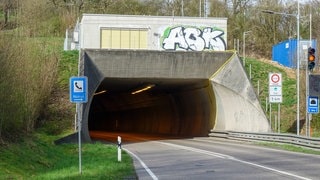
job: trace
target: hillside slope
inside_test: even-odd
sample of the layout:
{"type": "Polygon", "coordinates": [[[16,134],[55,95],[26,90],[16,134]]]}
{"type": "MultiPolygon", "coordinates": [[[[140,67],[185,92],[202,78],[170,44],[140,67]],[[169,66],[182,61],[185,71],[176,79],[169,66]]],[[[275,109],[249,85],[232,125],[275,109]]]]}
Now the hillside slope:
{"type": "MultiPolygon", "coordinates": [[[[270,106],[267,101],[269,95],[268,84],[268,73],[282,73],[283,80],[282,87],[283,103],[280,104],[280,115],[281,133],[292,133],[296,134],[296,111],[297,107],[296,88],[296,70],[291,68],[286,67],[279,64],[270,60],[263,59],[259,59],[247,58],[246,68],[249,77],[251,65],[251,71],[252,83],[257,91],[259,91],[258,95],[262,106],[265,110],[267,117],[271,118],[271,124],[274,129],[275,123],[275,119],[278,118],[278,104],[271,104],[271,112],[270,110],[270,106]]],[[[302,68],[300,71],[300,135],[306,135],[305,117],[306,115],[306,81],[305,72],[302,68]]],[[[320,136],[319,130],[320,125],[317,119],[319,119],[319,115],[317,114],[312,116],[311,127],[312,136],[316,137],[320,136]]]]}

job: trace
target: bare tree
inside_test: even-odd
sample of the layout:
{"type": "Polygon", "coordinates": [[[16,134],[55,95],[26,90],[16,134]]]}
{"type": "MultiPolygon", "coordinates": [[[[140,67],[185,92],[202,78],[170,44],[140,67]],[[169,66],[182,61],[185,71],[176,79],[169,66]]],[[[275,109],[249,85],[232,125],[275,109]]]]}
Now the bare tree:
{"type": "Polygon", "coordinates": [[[7,26],[9,23],[11,14],[15,15],[14,13],[16,9],[18,1],[19,0],[0,0],[0,5],[2,8],[4,20],[3,22],[3,26],[7,26]]]}

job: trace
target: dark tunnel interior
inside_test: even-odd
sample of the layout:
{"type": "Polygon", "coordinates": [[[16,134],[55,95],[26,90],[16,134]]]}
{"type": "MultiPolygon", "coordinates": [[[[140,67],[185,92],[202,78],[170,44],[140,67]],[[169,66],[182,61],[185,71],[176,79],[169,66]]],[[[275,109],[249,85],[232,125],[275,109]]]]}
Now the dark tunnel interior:
{"type": "Polygon", "coordinates": [[[124,132],[128,132],[152,134],[160,134],[180,136],[206,136],[210,130],[214,125],[216,111],[214,94],[208,79],[161,79],[145,78],[141,79],[127,78],[105,78],[100,84],[95,93],[90,106],[88,121],[89,131],[124,132]]]}

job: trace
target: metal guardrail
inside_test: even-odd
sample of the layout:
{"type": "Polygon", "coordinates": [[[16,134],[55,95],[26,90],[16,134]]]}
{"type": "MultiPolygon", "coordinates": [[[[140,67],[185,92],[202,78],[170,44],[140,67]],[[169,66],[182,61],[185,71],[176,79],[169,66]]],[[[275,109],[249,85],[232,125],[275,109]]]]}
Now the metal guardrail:
{"type": "Polygon", "coordinates": [[[210,137],[222,138],[238,140],[256,141],[260,141],[275,142],[280,143],[291,144],[303,147],[311,148],[313,149],[320,150],[320,138],[311,138],[289,134],[266,133],[253,133],[245,132],[227,131],[223,131],[211,130],[209,134],[210,137]]]}

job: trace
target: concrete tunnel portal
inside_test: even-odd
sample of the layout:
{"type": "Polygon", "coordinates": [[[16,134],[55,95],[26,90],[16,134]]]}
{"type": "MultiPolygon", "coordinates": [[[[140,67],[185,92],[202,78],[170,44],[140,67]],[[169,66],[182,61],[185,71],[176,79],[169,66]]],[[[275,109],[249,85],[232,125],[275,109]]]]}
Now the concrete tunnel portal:
{"type": "Polygon", "coordinates": [[[114,50],[86,49],[81,51],[80,66],[80,75],[88,76],[88,103],[82,105],[82,132],[85,140],[90,141],[90,131],[130,132],[152,134],[161,134],[179,136],[206,136],[211,129],[222,130],[232,130],[262,132],[270,131],[268,122],[245,72],[236,53],[227,51],[215,52],[196,52],[133,50],[114,50]]]}

